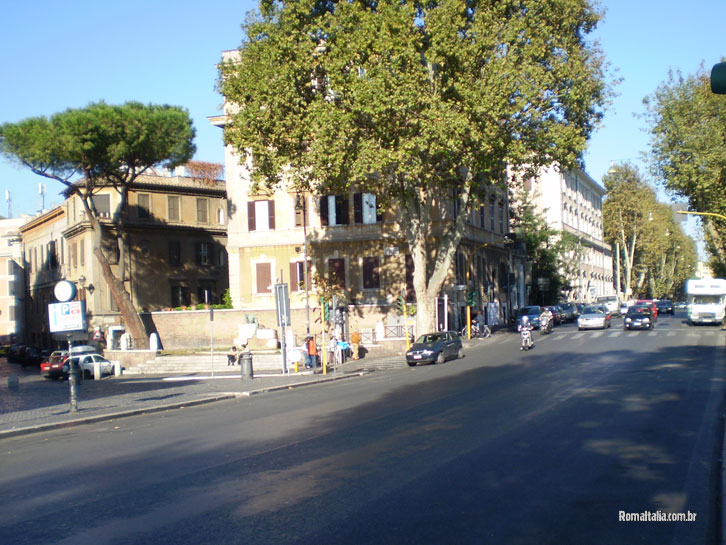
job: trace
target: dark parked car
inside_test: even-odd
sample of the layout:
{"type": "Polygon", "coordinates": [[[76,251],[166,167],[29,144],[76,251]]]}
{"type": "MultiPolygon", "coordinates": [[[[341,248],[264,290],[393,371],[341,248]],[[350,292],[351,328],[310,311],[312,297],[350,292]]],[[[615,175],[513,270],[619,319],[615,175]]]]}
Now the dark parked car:
{"type": "Polygon", "coordinates": [[[655,302],[660,314],[674,314],[674,306],[671,300],[659,300],[655,302]]]}
{"type": "Polygon", "coordinates": [[[579,315],[579,310],[576,304],[571,302],[566,303],[558,303],[558,306],[563,310],[565,317],[565,322],[574,322],[579,315]]]}
{"type": "Polygon", "coordinates": [[[635,306],[629,307],[628,311],[624,319],[624,329],[653,329],[655,321],[651,309],[645,305],[635,306]]]}
{"type": "Polygon", "coordinates": [[[458,334],[453,331],[441,331],[443,332],[428,333],[420,336],[406,353],[406,359],[409,366],[414,366],[420,363],[442,363],[449,359],[463,357],[463,350],[462,343],[458,334]]]}
{"type": "Polygon", "coordinates": [[[523,307],[518,311],[516,323],[517,329],[520,325],[522,316],[527,316],[530,323],[534,329],[538,329],[540,324],[539,319],[542,311],[540,306],[526,306],[528,307],[523,307]]]}
{"type": "Polygon", "coordinates": [[[549,309],[553,316],[553,325],[559,325],[565,321],[564,316],[564,312],[559,306],[555,305],[551,306],[541,307],[544,309],[549,309]]]}

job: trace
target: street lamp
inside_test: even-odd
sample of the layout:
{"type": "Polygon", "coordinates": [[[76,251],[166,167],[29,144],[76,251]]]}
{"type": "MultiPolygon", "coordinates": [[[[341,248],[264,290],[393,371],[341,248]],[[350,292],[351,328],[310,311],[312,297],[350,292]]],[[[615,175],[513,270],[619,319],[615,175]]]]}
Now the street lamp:
{"type": "Polygon", "coordinates": [[[716,213],[701,212],[685,211],[677,210],[676,213],[681,214],[697,215],[702,216],[711,216],[716,217],[720,219],[726,220],[726,216],[716,213]]]}

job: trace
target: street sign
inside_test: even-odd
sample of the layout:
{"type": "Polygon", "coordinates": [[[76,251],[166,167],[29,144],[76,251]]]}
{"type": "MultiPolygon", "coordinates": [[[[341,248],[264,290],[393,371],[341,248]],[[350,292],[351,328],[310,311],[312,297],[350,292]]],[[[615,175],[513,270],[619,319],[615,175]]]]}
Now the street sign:
{"type": "Polygon", "coordinates": [[[277,326],[288,326],[291,324],[290,317],[290,302],[288,288],[288,284],[284,283],[274,284],[274,290],[276,307],[277,321],[277,326]]]}
{"type": "Polygon", "coordinates": [[[70,301],[68,302],[48,304],[50,329],[51,333],[60,332],[81,330],[86,331],[85,314],[85,305],[83,301],[70,301]]]}

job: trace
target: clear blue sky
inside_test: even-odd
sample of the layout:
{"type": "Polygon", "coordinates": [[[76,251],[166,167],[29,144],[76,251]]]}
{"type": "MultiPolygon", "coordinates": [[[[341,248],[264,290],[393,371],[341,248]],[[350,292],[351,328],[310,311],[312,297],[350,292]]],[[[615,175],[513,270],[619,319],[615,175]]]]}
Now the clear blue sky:
{"type": "MultiPolygon", "coordinates": [[[[30,116],[48,115],[101,100],[115,104],[136,100],[146,103],[165,103],[187,107],[196,127],[197,160],[224,163],[224,153],[220,129],[211,126],[206,118],[220,113],[221,96],[215,92],[216,66],[222,51],[236,48],[242,40],[241,26],[246,12],[257,7],[255,1],[205,0],[99,2],[86,0],[6,2],[0,20],[0,64],[3,76],[0,85],[0,122],[15,122],[30,116]]],[[[666,79],[669,68],[679,69],[685,74],[695,73],[703,60],[708,69],[726,55],[724,31],[726,0],[608,0],[601,2],[607,12],[596,33],[608,60],[624,80],[618,88],[619,95],[585,154],[587,172],[599,182],[611,163],[629,160],[642,166],[641,155],[647,148],[648,141],[643,122],[633,116],[643,111],[642,99],[666,79]]],[[[7,189],[12,195],[12,214],[34,213],[40,208],[39,183],[47,184],[46,207],[61,202],[61,185],[32,174],[0,158],[0,200],[7,189]]],[[[5,203],[0,201],[0,215],[8,215],[5,203]]]]}

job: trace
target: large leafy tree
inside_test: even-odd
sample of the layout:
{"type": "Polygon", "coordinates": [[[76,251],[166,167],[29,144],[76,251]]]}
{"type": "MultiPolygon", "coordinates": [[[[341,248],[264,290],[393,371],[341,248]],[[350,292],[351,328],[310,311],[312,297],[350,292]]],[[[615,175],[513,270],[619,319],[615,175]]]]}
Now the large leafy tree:
{"type": "MultiPolygon", "coordinates": [[[[711,92],[708,75],[702,66],[695,75],[685,76],[678,72],[670,73],[668,79],[651,95],[645,99],[651,136],[650,160],[653,172],[668,190],[678,196],[686,198],[691,210],[726,216],[726,154],[723,149],[726,138],[726,101],[722,95],[715,95],[711,92]]],[[[716,216],[702,216],[707,246],[712,256],[712,269],[719,275],[726,275],[726,221],[716,216]]]]}
{"type": "Polygon", "coordinates": [[[247,160],[251,154],[255,184],[271,187],[283,181],[301,191],[345,193],[354,186],[375,194],[381,207],[395,209],[401,235],[407,239],[413,259],[418,331],[434,327],[434,306],[463,233],[467,214],[452,214],[478,204],[489,184],[504,183],[504,165],[535,172],[541,166],[556,162],[566,167],[576,162],[607,101],[609,92],[601,53],[587,38],[601,16],[586,0],[508,0],[411,2],[398,0],[332,2],[262,0],[259,15],[248,20],[238,57],[220,67],[220,89],[230,106],[231,118],[225,132],[226,141],[247,160]],[[444,206],[457,198],[458,206],[444,206]]]}
{"type": "Polygon", "coordinates": [[[124,226],[128,212],[128,193],[137,178],[153,166],[175,166],[186,163],[193,155],[195,148],[193,142],[195,132],[187,111],[176,106],[148,105],[132,102],[116,106],[101,102],[79,109],[70,109],[49,117],[38,117],[0,125],[0,152],[42,176],[56,180],[66,186],[66,196],[78,195],[94,233],[93,242],[93,253],[136,346],[143,347],[148,345],[145,329],[124,285],[125,266],[123,261],[126,236],[124,226]],[[104,223],[100,222],[92,197],[101,188],[111,185],[120,195],[119,205],[112,218],[114,232],[119,236],[121,260],[119,264],[120,277],[115,274],[103,249],[104,223]]]}
{"type": "Polygon", "coordinates": [[[617,277],[616,282],[625,296],[674,297],[695,268],[695,246],[692,240],[684,234],[670,206],[658,202],[656,194],[637,167],[628,162],[612,167],[604,177],[603,182],[608,192],[603,208],[604,235],[607,242],[613,246],[617,277]]]}

